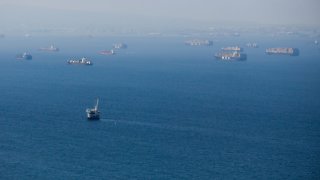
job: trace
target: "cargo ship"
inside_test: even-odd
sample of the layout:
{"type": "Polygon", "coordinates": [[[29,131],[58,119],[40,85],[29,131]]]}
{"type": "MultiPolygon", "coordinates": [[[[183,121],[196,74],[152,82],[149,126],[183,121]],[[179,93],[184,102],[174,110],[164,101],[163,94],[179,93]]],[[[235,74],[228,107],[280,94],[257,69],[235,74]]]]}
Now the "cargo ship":
{"type": "Polygon", "coordinates": [[[275,54],[279,55],[283,55],[298,56],[299,54],[299,49],[297,48],[267,48],[265,52],[267,53],[265,54],[271,55],[275,54]]]}
{"type": "Polygon", "coordinates": [[[242,53],[238,51],[221,51],[215,54],[215,58],[219,60],[234,61],[243,61],[247,59],[247,55],[244,53],[242,53]]]}
{"type": "Polygon", "coordinates": [[[94,107],[95,108],[88,108],[86,109],[87,117],[88,120],[99,120],[100,118],[100,110],[99,112],[98,107],[99,99],[97,99],[96,104],[94,107]]]}
{"type": "Polygon", "coordinates": [[[244,53],[242,53],[243,49],[242,47],[236,46],[231,46],[229,47],[223,47],[219,52],[214,55],[216,59],[220,60],[233,61],[243,61],[247,59],[247,55],[244,53]]]}
{"type": "Polygon", "coordinates": [[[126,49],[127,47],[128,46],[124,43],[115,43],[117,44],[113,44],[113,48],[118,49],[126,49]]]}
{"type": "Polygon", "coordinates": [[[192,40],[185,41],[185,45],[194,46],[211,46],[213,45],[213,41],[207,40],[194,39],[192,40]]]}
{"type": "Polygon", "coordinates": [[[47,47],[39,48],[39,51],[43,51],[54,52],[58,52],[59,50],[59,48],[58,48],[53,45],[49,46],[51,47],[47,47]]]}
{"type": "Polygon", "coordinates": [[[246,46],[250,48],[258,48],[260,46],[256,43],[247,43],[246,46]]]}
{"type": "Polygon", "coordinates": [[[225,47],[220,49],[223,51],[237,51],[242,52],[243,50],[244,49],[238,46],[234,46],[232,47],[225,47]]]}
{"type": "Polygon", "coordinates": [[[76,64],[89,65],[93,65],[92,61],[88,60],[88,59],[84,57],[79,60],[75,59],[71,59],[66,62],[69,64],[76,64]]]}
{"type": "Polygon", "coordinates": [[[103,50],[99,52],[99,54],[104,55],[114,55],[115,53],[113,49],[111,50],[103,50]]]}
{"type": "Polygon", "coordinates": [[[30,53],[24,52],[24,53],[16,55],[16,59],[23,60],[31,60],[32,59],[32,55],[30,53]]]}

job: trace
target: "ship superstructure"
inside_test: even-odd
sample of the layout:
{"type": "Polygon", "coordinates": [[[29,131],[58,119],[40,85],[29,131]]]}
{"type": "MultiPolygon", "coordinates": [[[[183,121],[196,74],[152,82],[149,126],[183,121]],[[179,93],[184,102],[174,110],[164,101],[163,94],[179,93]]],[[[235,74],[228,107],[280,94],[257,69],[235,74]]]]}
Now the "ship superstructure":
{"type": "Polygon", "coordinates": [[[100,111],[98,110],[99,100],[98,98],[96,101],[96,106],[95,104],[94,108],[88,108],[86,109],[87,117],[88,120],[99,120],[100,118],[100,111]]]}

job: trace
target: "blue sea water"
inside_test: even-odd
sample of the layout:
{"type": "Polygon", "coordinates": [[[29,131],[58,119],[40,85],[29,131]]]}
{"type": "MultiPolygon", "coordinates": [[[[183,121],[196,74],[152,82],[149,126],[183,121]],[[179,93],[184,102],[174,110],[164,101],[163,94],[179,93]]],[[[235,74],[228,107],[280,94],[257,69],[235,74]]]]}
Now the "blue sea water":
{"type": "Polygon", "coordinates": [[[244,45],[249,39],[241,38],[217,39],[212,47],[191,47],[183,45],[184,38],[145,37],[80,38],[15,38],[7,37],[0,40],[0,179],[320,179],[320,167],[320,50],[306,39],[260,39],[260,48],[255,49],[245,48],[248,58],[245,62],[226,62],[214,60],[213,54],[224,46],[236,44],[244,45]],[[264,54],[265,47],[287,46],[300,48],[300,57],[283,56],[268,56],[264,54]],[[101,121],[91,122],[86,120],[85,108],[93,106],[96,97],[100,98],[101,121]],[[128,49],[119,51],[115,56],[103,56],[96,53],[100,50],[111,48],[113,42],[124,41],[129,45],[128,49]],[[80,58],[83,56],[89,57],[94,62],[93,66],[66,65],[66,60],[72,57],[80,58]],[[15,54],[28,50],[33,54],[33,60],[21,61],[14,59],[15,54]],[[37,48],[50,45],[52,42],[62,50],[56,53],[40,52],[37,48]]]}

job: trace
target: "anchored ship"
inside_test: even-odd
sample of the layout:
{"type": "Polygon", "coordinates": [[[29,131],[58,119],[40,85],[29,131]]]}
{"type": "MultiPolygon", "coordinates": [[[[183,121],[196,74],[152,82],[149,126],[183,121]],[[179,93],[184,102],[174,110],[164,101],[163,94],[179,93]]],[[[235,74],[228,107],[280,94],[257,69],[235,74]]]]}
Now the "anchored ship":
{"type": "Polygon", "coordinates": [[[115,53],[113,49],[109,50],[103,50],[99,52],[99,54],[104,55],[114,55],[115,53]]]}
{"type": "Polygon", "coordinates": [[[58,48],[53,45],[49,46],[51,47],[47,47],[39,48],[39,51],[44,51],[55,52],[59,51],[59,48],[58,48]]]}
{"type": "Polygon", "coordinates": [[[32,55],[30,53],[24,52],[24,53],[16,55],[16,59],[23,60],[31,60],[32,59],[32,55]]]}
{"type": "Polygon", "coordinates": [[[213,41],[207,40],[194,39],[192,40],[185,41],[185,45],[194,46],[211,46],[213,45],[213,41]]]}
{"type": "Polygon", "coordinates": [[[96,100],[96,106],[95,104],[94,108],[88,108],[86,109],[87,117],[88,120],[99,120],[100,118],[100,111],[98,109],[99,99],[96,100]]]}
{"type": "Polygon", "coordinates": [[[229,46],[231,47],[227,47],[221,48],[221,50],[219,52],[214,55],[216,59],[220,60],[233,61],[242,61],[247,59],[247,55],[244,53],[242,53],[243,50],[244,49],[238,46],[229,46]]]}
{"type": "Polygon", "coordinates": [[[113,44],[113,48],[118,49],[126,49],[127,47],[128,46],[124,43],[115,43],[117,44],[113,44]]]}
{"type": "Polygon", "coordinates": [[[298,56],[299,54],[299,49],[297,48],[267,48],[265,52],[267,53],[265,54],[271,55],[276,54],[283,55],[298,56]]]}
{"type": "Polygon", "coordinates": [[[254,48],[258,48],[260,46],[256,43],[250,43],[250,42],[246,44],[247,47],[254,48]]]}
{"type": "Polygon", "coordinates": [[[234,46],[232,47],[225,47],[220,49],[223,51],[238,51],[242,52],[243,50],[244,49],[238,46],[234,46]]]}
{"type": "Polygon", "coordinates": [[[215,54],[215,58],[221,60],[228,60],[226,61],[231,60],[229,61],[233,60],[237,60],[239,61],[246,60],[247,56],[245,53],[241,53],[238,51],[229,52],[223,51],[221,51],[215,54]]]}
{"type": "Polygon", "coordinates": [[[88,60],[88,59],[84,57],[79,60],[75,59],[71,59],[66,62],[69,64],[78,64],[89,65],[93,65],[92,61],[88,60]]]}

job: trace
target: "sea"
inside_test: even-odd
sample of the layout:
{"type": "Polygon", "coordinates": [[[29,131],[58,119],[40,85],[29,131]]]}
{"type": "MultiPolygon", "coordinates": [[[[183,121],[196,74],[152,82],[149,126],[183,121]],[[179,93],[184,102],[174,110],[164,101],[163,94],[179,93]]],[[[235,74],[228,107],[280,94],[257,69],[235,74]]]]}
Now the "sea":
{"type": "Polygon", "coordinates": [[[128,37],[121,36],[107,37],[50,37],[32,36],[28,38],[7,36],[0,41],[0,179],[64,179],[73,180],[89,179],[264,179],[320,179],[320,47],[313,43],[314,39],[306,37],[261,37],[214,37],[213,46],[184,46],[185,37],[158,37],[154,36],[128,37]],[[246,61],[219,61],[214,58],[214,54],[224,46],[241,45],[248,57],[246,61]],[[266,55],[264,50],[269,47],[296,47],[300,49],[300,56],[266,55]],[[85,109],[95,105],[96,98],[100,99],[99,107],[101,115],[100,121],[87,121],[85,109]],[[116,51],[116,55],[106,56],[97,53],[101,50],[110,49],[115,42],[125,42],[129,48],[116,51]],[[86,57],[93,61],[92,66],[66,64],[68,59],[86,57]],[[16,54],[29,51],[33,55],[33,60],[16,60],[16,54]],[[45,52],[36,50],[53,44],[60,48],[60,52],[45,52]],[[260,48],[249,48],[244,45],[249,41],[258,43],[260,48]]]}

